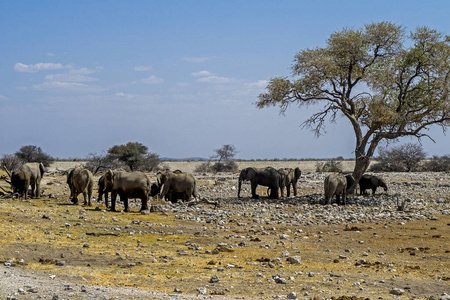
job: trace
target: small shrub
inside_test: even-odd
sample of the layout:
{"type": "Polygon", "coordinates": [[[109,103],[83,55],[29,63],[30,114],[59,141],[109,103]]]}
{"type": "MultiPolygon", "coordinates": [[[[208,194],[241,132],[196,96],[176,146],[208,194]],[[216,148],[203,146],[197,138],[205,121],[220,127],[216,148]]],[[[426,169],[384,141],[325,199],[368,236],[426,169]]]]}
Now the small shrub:
{"type": "Polygon", "coordinates": [[[194,172],[203,173],[211,172],[211,166],[210,162],[205,162],[201,164],[195,168],[194,172]]]}
{"type": "Polygon", "coordinates": [[[22,160],[15,155],[8,154],[4,154],[1,160],[1,166],[2,168],[6,168],[9,171],[7,172],[11,172],[17,169],[23,164],[22,160]]]}
{"type": "Polygon", "coordinates": [[[446,155],[442,156],[434,156],[423,164],[423,171],[436,172],[446,172],[450,171],[450,155],[446,155]]]}
{"type": "Polygon", "coordinates": [[[234,161],[228,161],[224,162],[218,162],[211,166],[211,171],[216,172],[214,173],[221,172],[234,172],[238,170],[238,166],[236,162],[234,161]]]}
{"type": "Polygon", "coordinates": [[[329,160],[322,164],[323,163],[317,162],[316,165],[316,172],[342,172],[342,162],[335,160],[329,160]]]}

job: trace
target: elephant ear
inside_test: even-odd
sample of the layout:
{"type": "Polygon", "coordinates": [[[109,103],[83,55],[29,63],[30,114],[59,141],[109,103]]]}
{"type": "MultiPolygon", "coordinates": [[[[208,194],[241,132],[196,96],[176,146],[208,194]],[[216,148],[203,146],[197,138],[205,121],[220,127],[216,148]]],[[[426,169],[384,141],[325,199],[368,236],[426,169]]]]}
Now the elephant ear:
{"type": "Polygon", "coordinates": [[[43,176],[46,171],[46,169],[43,163],[40,163],[39,166],[40,172],[41,174],[41,178],[43,176]]]}
{"type": "Polygon", "coordinates": [[[250,167],[248,168],[247,169],[247,178],[245,179],[249,180],[253,179],[256,175],[257,173],[255,169],[250,167]]]}
{"type": "Polygon", "coordinates": [[[298,167],[296,168],[295,169],[295,179],[298,180],[301,176],[301,171],[298,167]]]}
{"type": "Polygon", "coordinates": [[[112,170],[109,169],[105,174],[105,179],[106,181],[110,181],[110,183],[113,179],[114,172],[113,174],[112,170]]]}
{"type": "Polygon", "coordinates": [[[67,173],[67,182],[68,184],[72,181],[71,180],[73,173],[74,169],[72,168],[68,170],[67,173]]]}

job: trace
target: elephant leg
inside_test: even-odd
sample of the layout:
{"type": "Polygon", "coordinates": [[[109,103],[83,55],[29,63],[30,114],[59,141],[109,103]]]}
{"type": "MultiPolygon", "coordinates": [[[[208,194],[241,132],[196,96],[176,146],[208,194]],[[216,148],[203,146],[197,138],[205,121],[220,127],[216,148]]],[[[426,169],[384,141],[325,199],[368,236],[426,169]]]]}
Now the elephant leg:
{"type": "Polygon", "coordinates": [[[36,181],[36,198],[40,198],[40,181],[36,181]]]}
{"type": "Polygon", "coordinates": [[[295,196],[297,196],[297,185],[296,184],[292,184],[293,188],[294,197],[295,196]]]}
{"type": "Polygon", "coordinates": [[[35,196],[35,191],[36,187],[34,186],[37,184],[34,183],[32,184],[31,185],[31,198],[34,198],[35,196]]]}
{"type": "Polygon", "coordinates": [[[124,195],[120,195],[121,199],[123,198],[124,206],[124,211],[126,212],[130,212],[129,205],[129,201],[128,196],[124,195]]]}
{"type": "Polygon", "coordinates": [[[74,187],[73,189],[71,202],[72,200],[73,204],[77,205],[78,203],[78,193],[76,189],[74,187]]]}
{"type": "Polygon", "coordinates": [[[258,199],[259,197],[256,193],[257,184],[254,184],[252,181],[251,186],[251,190],[253,200],[254,199],[258,199]]]}
{"type": "Polygon", "coordinates": [[[84,201],[83,204],[84,205],[88,204],[87,203],[87,194],[85,190],[83,193],[82,191],[84,201]]]}
{"type": "Polygon", "coordinates": [[[141,198],[141,207],[140,211],[145,211],[149,209],[148,206],[148,196],[145,196],[141,198]]]}
{"type": "Polygon", "coordinates": [[[372,188],[372,195],[374,195],[376,191],[377,187],[376,186],[372,188]]]}
{"type": "Polygon", "coordinates": [[[108,196],[108,192],[105,192],[104,194],[105,200],[105,204],[106,208],[109,208],[108,196]]]}
{"type": "MultiPolygon", "coordinates": [[[[287,188],[286,193],[287,197],[290,197],[290,185],[291,184],[287,185],[287,188]]],[[[294,189],[294,191],[294,196],[296,193],[294,189]]]]}
{"type": "Polygon", "coordinates": [[[276,187],[271,187],[271,190],[270,199],[278,199],[278,189],[280,188],[276,187]]]}
{"type": "Polygon", "coordinates": [[[336,202],[339,206],[340,205],[341,199],[340,198],[340,194],[336,194],[336,202]]]}
{"type": "Polygon", "coordinates": [[[116,205],[117,192],[111,192],[111,211],[115,212],[116,211],[116,207],[115,203],[116,205]]]}
{"type": "Polygon", "coordinates": [[[347,193],[344,191],[342,198],[342,202],[344,203],[341,203],[345,206],[346,205],[347,197],[347,193]]]}
{"type": "Polygon", "coordinates": [[[91,201],[92,194],[89,192],[88,193],[88,206],[92,206],[91,201]]]}

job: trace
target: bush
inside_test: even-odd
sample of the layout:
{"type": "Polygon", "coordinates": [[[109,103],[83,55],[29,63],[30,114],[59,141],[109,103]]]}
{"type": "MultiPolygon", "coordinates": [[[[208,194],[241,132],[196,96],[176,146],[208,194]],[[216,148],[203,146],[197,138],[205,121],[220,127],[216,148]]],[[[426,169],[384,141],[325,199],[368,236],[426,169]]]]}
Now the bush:
{"type": "Polygon", "coordinates": [[[213,173],[222,172],[234,172],[238,170],[238,166],[236,162],[234,161],[228,161],[224,162],[218,162],[211,166],[211,171],[215,172],[213,173]]]}
{"type": "Polygon", "coordinates": [[[203,173],[211,172],[211,163],[209,162],[205,162],[201,164],[195,168],[194,172],[203,173]]]}
{"type": "Polygon", "coordinates": [[[317,162],[316,165],[316,172],[342,172],[342,162],[335,160],[329,160],[322,164],[323,163],[317,162]]]}
{"type": "Polygon", "coordinates": [[[211,172],[215,173],[220,172],[235,172],[238,170],[238,166],[236,162],[234,161],[226,161],[224,162],[218,162],[214,164],[211,165],[211,162],[206,162],[199,165],[194,171],[204,173],[211,172]]]}
{"type": "Polygon", "coordinates": [[[43,152],[41,148],[37,146],[33,145],[28,145],[26,146],[22,146],[15,154],[19,159],[26,163],[32,162],[43,163],[45,167],[48,167],[52,163],[54,159],[49,155],[47,153],[43,152]]]}
{"type": "Polygon", "coordinates": [[[23,163],[23,161],[15,155],[8,154],[4,154],[1,160],[1,166],[2,168],[6,168],[9,171],[7,172],[11,172],[19,168],[23,163]]]}
{"type": "Polygon", "coordinates": [[[436,172],[446,172],[450,171],[450,155],[446,155],[442,156],[434,156],[423,164],[423,171],[436,172]]]}
{"type": "Polygon", "coordinates": [[[421,145],[408,143],[388,150],[385,148],[381,148],[379,151],[379,155],[378,162],[374,164],[370,167],[370,171],[377,172],[388,172],[392,171],[397,172],[405,172],[416,171],[420,170],[421,166],[420,165],[421,161],[425,159],[426,155],[423,150],[421,145]]]}

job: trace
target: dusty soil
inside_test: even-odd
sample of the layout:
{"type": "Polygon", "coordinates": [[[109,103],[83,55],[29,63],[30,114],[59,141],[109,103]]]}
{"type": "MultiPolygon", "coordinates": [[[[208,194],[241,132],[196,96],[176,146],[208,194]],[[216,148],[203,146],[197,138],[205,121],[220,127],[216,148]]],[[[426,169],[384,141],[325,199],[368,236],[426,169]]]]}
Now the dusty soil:
{"type": "MultiPolygon", "coordinates": [[[[134,202],[131,213],[112,213],[94,199],[92,208],[71,204],[65,178],[53,171],[68,168],[70,164],[61,163],[50,168],[51,175],[46,175],[42,182],[43,194],[42,199],[0,199],[0,293],[2,299],[50,299],[56,296],[60,299],[196,299],[200,298],[237,299],[328,299],[346,296],[356,299],[437,299],[445,293],[450,294],[450,173],[382,173],[389,186],[388,192],[379,190],[375,196],[351,196],[347,207],[321,206],[324,173],[315,173],[315,162],[278,162],[239,162],[240,168],[248,166],[300,167],[304,173],[298,184],[299,195],[278,200],[270,200],[264,197],[257,200],[250,199],[249,185],[244,185],[243,199],[237,200],[237,174],[194,174],[198,181],[200,198],[218,202],[218,206],[202,203],[190,206],[182,204],[169,205],[159,200],[152,201],[156,212],[138,213],[140,203],[134,202]],[[396,210],[401,201],[407,204],[404,210],[396,210]]],[[[193,172],[198,162],[166,162],[167,167],[193,172]]],[[[347,161],[343,168],[351,171],[352,163],[347,161]]],[[[265,196],[265,188],[260,188],[257,193],[265,196]]]]}

